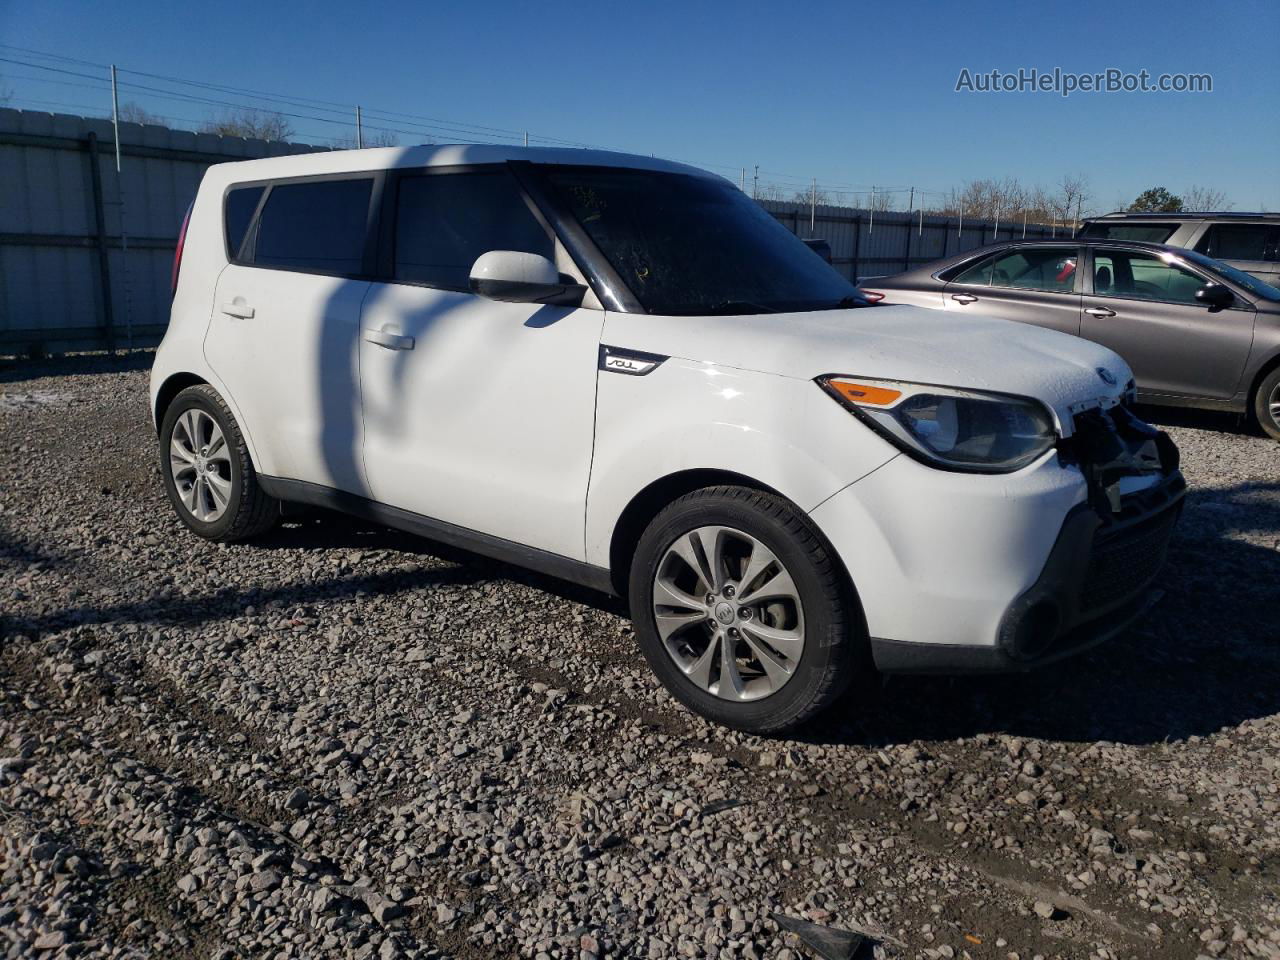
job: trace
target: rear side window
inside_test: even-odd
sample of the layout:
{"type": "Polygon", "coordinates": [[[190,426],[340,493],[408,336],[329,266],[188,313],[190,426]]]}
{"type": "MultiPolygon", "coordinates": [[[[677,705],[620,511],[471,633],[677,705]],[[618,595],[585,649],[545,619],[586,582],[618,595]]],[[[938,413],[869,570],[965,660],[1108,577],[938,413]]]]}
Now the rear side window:
{"type": "Polygon", "coordinates": [[[1258,224],[1215,224],[1210,227],[1205,236],[1196,247],[1197,251],[1216,259],[1261,261],[1277,259],[1277,242],[1280,238],[1280,225],[1258,224]]]}
{"type": "Polygon", "coordinates": [[[240,252],[253,215],[265,188],[261,186],[232,189],[227,195],[224,208],[224,224],[228,256],[232,260],[240,259],[240,252]]]}
{"type": "Polygon", "coordinates": [[[528,208],[515,181],[507,171],[493,172],[425,175],[401,178],[398,187],[395,238],[394,277],[397,281],[422,284],[460,291],[468,290],[471,267],[479,256],[492,250],[508,250],[538,254],[553,259],[553,241],[528,208]]]}
{"type": "Polygon", "coordinates": [[[996,254],[985,259],[952,278],[951,283],[1016,288],[1068,293],[1074,291],[1076,282],[1077,248],[1028,248],[1024,247],[1006,253],[996,254]]]}
{"type": "Polygon", "coordinates": [[[1109,223],[1095,222],[1086,225],[1080,235],[1086,237],[1108,239],[1129,242],[1141,242],[1164,243],[1170,238],[1178,227],[1178,223],[1109,223]]]}
{"type": "Polygon", "coordinates": [[[253,259],[255,265],[339,275],[353,275],[362,273],[372,179],[353,179],[279,184],[272,186],[260,216],[253,259]]]}

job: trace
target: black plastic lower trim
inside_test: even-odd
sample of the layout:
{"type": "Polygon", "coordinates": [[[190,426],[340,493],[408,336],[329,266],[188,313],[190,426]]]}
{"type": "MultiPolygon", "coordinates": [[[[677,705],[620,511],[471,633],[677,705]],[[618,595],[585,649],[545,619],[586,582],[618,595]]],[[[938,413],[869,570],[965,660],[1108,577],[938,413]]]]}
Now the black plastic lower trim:
{"type": "Polygon", "coordinates": [[[921,643],[871,637],[871,648],[876,669],[881,673],[953,675],[1026,672],[1077,654],[1114,638],[1147,612],[1164,595],[1162,590],[1149,590],[1105,617],[1080,626],[1061,637],[1041,656],[1017,659],[998,646],[921,643]]]}
{"type": "Polygon", "coordinates": [[[616,594],[608,569],[431,518],[320,484],[259,474],[257,478],[263,490],[271,496],[288,503],[300,503],[332,509],[414,534],[435,541],[571,582],[612,595],[616,594]]]}

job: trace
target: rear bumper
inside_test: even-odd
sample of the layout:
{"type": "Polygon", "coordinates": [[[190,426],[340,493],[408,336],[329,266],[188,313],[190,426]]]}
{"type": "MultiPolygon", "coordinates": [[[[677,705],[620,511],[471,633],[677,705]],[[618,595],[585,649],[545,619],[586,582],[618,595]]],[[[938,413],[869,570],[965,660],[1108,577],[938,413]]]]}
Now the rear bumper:
{"type": "Polygon", "coordinates": [[[973,673],[1026,671],[1088,649],[1116,636],[1157,602],[1161,594],[1151,586],[1163,564],[1187,487],[1181,473],[1175,469],[1157,486],[1127,500],[1120,515],[1108,517],[1086,502],[1070,510],[1038,579],[1004,610],[993,644],[924,643],[873,637],[871,644],[876,667],[885,673],[973,673]]]}

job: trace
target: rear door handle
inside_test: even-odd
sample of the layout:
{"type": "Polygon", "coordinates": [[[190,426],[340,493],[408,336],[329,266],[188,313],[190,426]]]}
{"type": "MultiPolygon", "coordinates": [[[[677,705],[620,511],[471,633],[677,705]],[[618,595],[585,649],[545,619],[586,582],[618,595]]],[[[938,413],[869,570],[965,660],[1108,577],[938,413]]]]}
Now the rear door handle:
{"type": "Polygon", "coordinates": [[[951,298],[955,301],[962,304],[968,304],[980,300],[977,296],[966,294],[954,294],[951,298]]]}
{"type": "Polygon", "coordinates": [[[369,342],[393,350],[413,350],[415,345],[415,338],[411,336],[398,334],[384,328],[375,330],[365,330],[364,339],[369,342]]]}
{"type": "Polygon", "coordinates": [[[254,308],[249,306],[240,298],[227,301],[221,306],[221,311],[228,316],[245,319],[252,319],[255,315],[254,308]]]}
{"type": "Polygon", "coordinates": [[[1116,312],[1107,308],[1099,307],[1094,307],[1092,308],[1086,308],[1084,312],[1096,318],[1102,318],[1115,316],[1116,312]]]}

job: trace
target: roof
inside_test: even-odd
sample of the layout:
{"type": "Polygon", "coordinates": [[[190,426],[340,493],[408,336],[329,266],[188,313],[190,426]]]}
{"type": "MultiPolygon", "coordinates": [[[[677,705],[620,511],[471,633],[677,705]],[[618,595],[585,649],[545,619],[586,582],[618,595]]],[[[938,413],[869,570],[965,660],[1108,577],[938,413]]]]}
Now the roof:
{"type": "Polygon", "coordinates": [[[217,175],[227,182],[411,168],[503,163],[509,161],[523,161],[545,164],[606,166],[686,174],[720,180],[719,176],[690,165],[649,157],[609,151],[571,148],[527,147],[480,144],[447,144],[343,150],[282,156],[219,164],[210,168],[207,176],[217,175]]]}
{"type": "Polygon", "coordinates": [[[1086,218],[1085,223],[1103,219],[1118,219],[1155,221],[1221,219],[1242,219],[1246,220],[1259,219],[1280,219],[1280,213],[1220,211],[1192,212],[1177,211],[1161,212],[1139,212],[1115,211],[1098,217],[1086,218]]]}

